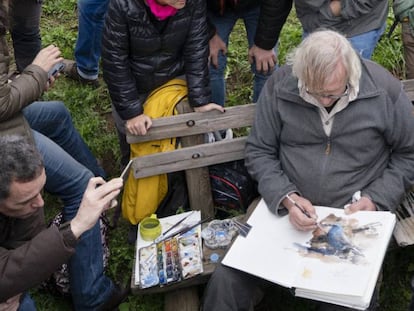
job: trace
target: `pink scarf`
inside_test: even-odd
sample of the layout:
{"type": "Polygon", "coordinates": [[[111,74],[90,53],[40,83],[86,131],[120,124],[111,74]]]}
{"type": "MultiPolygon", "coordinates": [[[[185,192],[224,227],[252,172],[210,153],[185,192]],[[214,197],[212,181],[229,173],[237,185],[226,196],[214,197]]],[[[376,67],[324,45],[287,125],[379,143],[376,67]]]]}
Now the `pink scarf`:
{"type": "Polygon", "coordinates": [[[157,0],[146,0],[148,5],[149,6],[151,11],[155,16],[158,20],[164,20],[169,17],[175,15],[178,10],[168,5],[164,6],[160,5],[155,1],[157,0]]]}

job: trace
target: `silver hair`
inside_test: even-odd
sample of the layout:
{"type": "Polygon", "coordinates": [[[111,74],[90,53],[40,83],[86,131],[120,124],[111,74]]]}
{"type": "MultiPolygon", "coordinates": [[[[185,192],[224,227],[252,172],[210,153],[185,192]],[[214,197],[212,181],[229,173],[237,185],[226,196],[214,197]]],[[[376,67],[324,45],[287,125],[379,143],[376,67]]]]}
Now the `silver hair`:
{"type": "Polygon", "coordinates": [[[287,63],[291,65],[293,74],[296,77],[309,88],[319,90],[323,89],[324,85],[335,75],[338,63],[342,63],[346,72],[349,85],[352,87],[358,86],[361,73],[361,62],[359,56],[352,46],[348,39],[340,33],[330,30],[318,30],[308,35],[293,52],[287,56],[287,63]]]}

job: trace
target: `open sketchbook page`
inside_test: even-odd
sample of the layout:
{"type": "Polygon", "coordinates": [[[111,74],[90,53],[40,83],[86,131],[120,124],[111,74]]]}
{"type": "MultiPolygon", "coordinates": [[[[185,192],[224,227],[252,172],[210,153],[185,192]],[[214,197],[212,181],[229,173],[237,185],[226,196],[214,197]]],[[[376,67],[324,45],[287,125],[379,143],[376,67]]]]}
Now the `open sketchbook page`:
{"type": "Polygon", "coordinates": [[[318,220],[323,220],[323,227],[326,232],[302,232],[295,229],[290,223],[287,216],[281,217],[271,213],[262,199],[247,222],[253,227],[246,238],[238,237],[223,260],[223,264],[249,273],[288,288],[295,288],[298,296],[364,309],[369,304],[389,241],[395,224],[395,216],[388,212],[360,212],[350,215],[345,215],[342,209],[316,206],[318,220]],[[336,229],[344,230],[345,240],[350,245],[340,246],[334,243],[345,243],[341,240],[337,241],[333,238],[336,229]]]}

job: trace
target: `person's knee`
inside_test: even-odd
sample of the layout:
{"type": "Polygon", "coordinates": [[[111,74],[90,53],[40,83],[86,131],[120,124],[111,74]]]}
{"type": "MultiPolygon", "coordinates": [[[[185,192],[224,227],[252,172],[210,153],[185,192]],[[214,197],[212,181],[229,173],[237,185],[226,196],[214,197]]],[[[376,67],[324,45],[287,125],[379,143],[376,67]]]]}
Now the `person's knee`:
{"type": "Polygon", "coordinates": [[[66,115],[70,115],[70,114],[69,110],[68,110],[63,102],[59,101],[49,101],[51,102],[47,102],[48,108],[48,109],[53,110],[57,113],[59,114],[66,115]]]}
{"type": "Polygon", "coordinates": [[[53,111],[55,115],[55,119],[61,120],[62,124],[66,122],[67,122],[71,123],[66,125],[67,126],[72,126],[72,117],[69,110],[67,108],[63,102],[59,101],[52,101],[47,103],[49,111],[53,111]]]}

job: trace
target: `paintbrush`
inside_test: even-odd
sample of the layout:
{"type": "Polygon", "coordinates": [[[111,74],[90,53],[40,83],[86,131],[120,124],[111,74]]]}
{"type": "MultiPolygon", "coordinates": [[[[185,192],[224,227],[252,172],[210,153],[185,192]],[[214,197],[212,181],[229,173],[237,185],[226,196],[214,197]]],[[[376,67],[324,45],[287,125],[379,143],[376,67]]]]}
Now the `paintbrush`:
{"type": "Polygon", "coordinates": [[[186,226],[178,231],[176,232],[174,232],[168,235],[163,237],[163,238],[156,242],[155,241],[152,243],[159,243],[172,237],[178,235],[182,235],[196,227],[212,219],[212,217],[208,217],[207,219],[201,220],[196,223],[192,225],[186,226]]]}
{"type": "Polygon", "coordinates": [[[171,230],[175,228],[179,225],[194,213],[194,211],[193,211],[189,213],[189,214],[182,218],[174,224],[167,230],[154,240],[155,243],[157,243],[164,239],[164,238],[171,230]]]}

